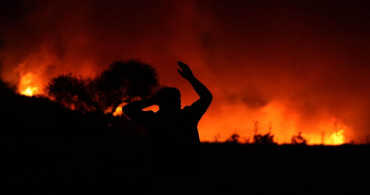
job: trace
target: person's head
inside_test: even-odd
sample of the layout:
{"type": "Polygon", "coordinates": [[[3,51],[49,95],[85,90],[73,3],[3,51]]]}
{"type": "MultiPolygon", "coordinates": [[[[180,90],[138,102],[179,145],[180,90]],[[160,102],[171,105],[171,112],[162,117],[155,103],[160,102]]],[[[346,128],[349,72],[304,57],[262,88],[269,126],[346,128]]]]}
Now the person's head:
{"type": "Polygon", "coordinates": [[[176,88],[168,87],[164,87],[157,92],[155,96],[157,103],[160,109],[165,110],[174,110],[181,109],[180,91],[176,88]]]}

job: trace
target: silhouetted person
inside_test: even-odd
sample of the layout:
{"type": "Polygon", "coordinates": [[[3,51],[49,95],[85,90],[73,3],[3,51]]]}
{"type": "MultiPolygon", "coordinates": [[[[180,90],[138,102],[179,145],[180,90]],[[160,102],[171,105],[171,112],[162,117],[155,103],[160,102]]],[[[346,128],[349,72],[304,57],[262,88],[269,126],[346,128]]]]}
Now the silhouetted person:
{"type": "Polygon", "coordinates": [[[176,88],[165,87],[159,90],[152,98],[131,103],[126,105],[122,108],[123,112],[133,120],[139,123],[147,130],[149,139],[155,143],[169,145],[188,145],[199,144],[200,141],[197,127],[198,123],[212,101],[212,95],[208,89],[197,79],[194,76],[190,68],[185,64],[179,61],[178,64],[180,68],[178,71],[182,77],[190,83],[199,96],[200,98],[190,106],[187,106],[181,109],[180,91],[176,88]],[[155,112],[151,111],[143,111],[142,109],[154,105],[159,105],[159,111],[155,112]]]}

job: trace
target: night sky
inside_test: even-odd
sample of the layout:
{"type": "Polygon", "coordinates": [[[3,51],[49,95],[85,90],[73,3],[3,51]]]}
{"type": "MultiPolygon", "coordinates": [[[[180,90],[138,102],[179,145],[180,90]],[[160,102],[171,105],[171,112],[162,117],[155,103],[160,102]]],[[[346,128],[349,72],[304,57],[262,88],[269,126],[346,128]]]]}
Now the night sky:
{"type": "Polygon", "coordinates": [[[54,1],[6,0],[0,2],[0,42],[1,78],[18,87],[19,93],[27,87],[34,87],[36,93],[42,93],[42,89],[53,76],[70,72],[91,78],[115,60],[132,58],[139,59],[152,65],[157,69],[161,84],[179,88],[182,92],[183,106],[191,104],[197,97],[189,84],[178,75],[176,63],[179,59],[189,65],[197,78],[213,92],[214,100],[211,106],[199,124],[199,133],[202,141],[213,141],[215,136],[219,136],[219,140],[225,140],[234,132],[239,133],[243,139],[249,140],[254,133],[254,121],[259,121],[259,133],[266,133],[270,129],[279,143],[290,142],[291,136],[300,132],[311,144],[320,143],[324,131],[326,144],[333,143],[333,134],[343,131],[344,142],[364,143],[370,131],[370,1],[364,1],[225,1],[205,0],[181,1],[159,0],[106,1],[90,0],[69,1],[61,0],[54,1]]]}

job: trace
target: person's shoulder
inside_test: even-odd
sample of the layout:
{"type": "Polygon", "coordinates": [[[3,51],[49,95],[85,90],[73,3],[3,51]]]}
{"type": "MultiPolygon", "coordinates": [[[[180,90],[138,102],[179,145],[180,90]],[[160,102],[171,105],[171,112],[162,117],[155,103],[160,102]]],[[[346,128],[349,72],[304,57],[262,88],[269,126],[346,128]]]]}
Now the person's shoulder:
{"type": "Polygon", "coordinates": [[[189,110],[194,109],[198,109],[198,108],[203,106],[204,104],[200,98],[199,100],[198,100],[194,102],[189,106],[186,106],[183,108],[189,110]]]}
{"type": "Polygon", "coordinates": [[[199,106],[195,101],[192,105],[186,106],[181,110],[184,112],[191,112],[195,111],[199,109],[199,106]]]}

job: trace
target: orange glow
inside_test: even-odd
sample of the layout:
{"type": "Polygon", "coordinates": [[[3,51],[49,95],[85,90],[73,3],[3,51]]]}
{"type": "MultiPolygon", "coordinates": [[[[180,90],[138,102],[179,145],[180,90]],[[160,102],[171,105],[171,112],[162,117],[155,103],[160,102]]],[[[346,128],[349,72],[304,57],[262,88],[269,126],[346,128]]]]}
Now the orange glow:
{"type": "MultiPolygon", "coordinates": [[[[0,54],[1,78],[17,88],[17,93],[27,96],[45,95],[44,88],[52,78],[62,74],[72,73],[73,75],[92,78],[116,60],[139,59],[153,66],[157,71],[161,85],[179,88],[182,95],[182,106],[191,105],[198,97],[189,83],[181,78],[176,71],[176,61],[180,60],[190,65],[196,77],[210,89],[214,98],[212,103],[198,125],[200,138],[202,142],[225,141],[234,133],[240,134],[240,142],[252,142],[255,131],[254,122],[258,121],[258,134],[265,134],[271,131],[277,144],[290,144],[293,135],[300,133],[309,145],[338,145],[348,143],[365,143],[365,139],[370,133],[370,124],[368,119],[370,114],[369,46],[364,40],[368,40],[369,28],[366,9],[356,9],[360,6],[345,6],[349,11],[328,10],[324,14],[322,3],[314,3],[307,7],[300,3],[289,5],[279,4],[230,3],[226,4],[215,1],[163,3],[147,6],[132,4],[105,2],[103,6],[111,9],[99,9],[98,4],[81,2],[61,6],[59,0],[49,4],[38,4],[29,8],[25,3],[24,13],[18,15],[17,22],[9,21],[6,28],[1,29],[0,54]],[[133,10],[127,13],[130,17],[122,14],[122,10],[133,10]]],[[[117,116],[122,114],[121,106],[112,115],[117,116]]],[[[155,111],[159,108],[147,108],[155,111]]]]}
{"type": "Polygon", "coordinates": [[[36,87],[27,87],[26,90],[21,92],[22,95],[29,96],[33,96],[34,93],[37,92],[38,88],[36,87]]]}
{"type": "Polygon", "coordinates": [[[28,72],[27,74],[23,75],[20,82],[18,87],[20,94],[27,96],[32,96],[37,95],[42,93],[43,92],[39,89],[42,84],[38,82],[38,78],[32,73],[28,72]]]}
{"type": "Polygon", "coordinates": [[[239,134],[241,138],[240,142],[253,141],[254,132],[255,132],[254,122],[257,121],[259,122],[257,134],[267,134],[270,130],[274,137],[274,141],[278,144],[290,144],[292,136],[297,134],[298,132],[302,132],[302,136],[306,139],[308,145],[340,145],[346,143],[344,134],[350,134],[351,128],[340,122],[338,119],[328,116],[321,119],[316,123],[310,123],[300,120],[297,113],[285,107],[283,102],[272,102],[264,107],[258,112],[252,112],[248,109],[238,104],[231,106],[225,106],[218,112],[226,114],[216,115],[206,115],[201,121],[199,126],[200,132],[200,136],[204,139],[201,141],[215,141],[215,137],[217,137],[218,141],[223,141],[230,137],[233,132],[235,132],[239,134]],[[338,128],[341,130],[336,130],[338,128]]]}
{"type": "Polygon", "coordinates": [[[337,145],[345,144],[344,143],[344,131],[343,129],[341,130],[337,131],[339,132],[335,132],[331,135],[330,139],[331,137],[332,142],[328,144],[337,145]]]}
{"type": "MultiPolygon", "coordinates": [[[[346,143],[344,134],[350,134],[351,129],[337,119],[331,116],[324,116],[319,120],[312,124],[299,118],[299,113],[287,106],[287,102],[279,101],[272,101],[258,110],[252,110],[246,107],[242,103],[238,102],[231,104],[224,104],[218,107],[218,110],[212,110],[212,106],[200,122],[199,127],[199,133],[202,141],[215,141],[216,136],[218,141],[225,141],[235,132],[240,135],[240,143],[252,142],[255,130],[254,124],[257,120],[259,124],[257,133],[262,134],[267,134],[270,130],[274,137],[274,141],[278,144],[287,144],[291,143],[291,137],[302,131],[302,136],[307,140],[307,144],[312,145],[324,144],[325,145],[340,145],[346,143]]],[[[40,78],[36,73],[28,72],[21,77],[18,87],[19,93],[26,96],[31,96],[43,94],[42,88],[45,84],[45,79],[40,78]]],[[[121,116],[123,103],[113,112],[113,116],[121,116]]],[[[157,111],[159,107],[153,106],[144,110],[150,110],[157,111]]]]}
{"type": "Polygon", "coordinates": [[[56,63],[56,57],[52,54],[50,54],[46,47],[42,47],[41,52],[33,53],[26,57],[23,61],[18,64],[16,69],[12,72],[19,76],[18,88],[18,92],[23,95],[27,96],[44,95],[44,89],[48,82],[52,77],[56,75],[63,74],[63,70],[55,70],[52,72],[47,71],[52,65],[56,63]]]}
{"type": "Polygon", "coordinates": [[[112,114],[114,116],[121,116],[123,114],[122,110],[122,106],[118,106],[112,114]]]}

